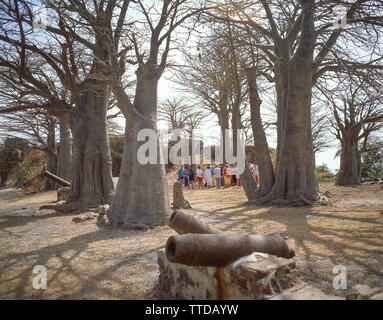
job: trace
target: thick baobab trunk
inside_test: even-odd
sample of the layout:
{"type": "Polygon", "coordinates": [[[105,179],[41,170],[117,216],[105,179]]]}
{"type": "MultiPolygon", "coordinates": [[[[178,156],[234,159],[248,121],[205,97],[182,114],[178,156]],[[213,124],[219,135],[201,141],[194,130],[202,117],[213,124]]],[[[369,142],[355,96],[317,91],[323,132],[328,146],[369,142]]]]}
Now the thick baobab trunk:
{"type": "Polygon", "coordinates": [[[58,156],[57,165],[57,175],[64,180],[71,181],[72,175],[72,150],[71,135],[70,130],[68,125],[61,121],[60,122],[60,139],[58,156]]]}
{"type": "Polygon", "coordinates": [[[289,62],[281,62],[283,72],[287,66],[288,76],[288,83],[283,83],[286,77],[281,77],[282,87],[282,97],[286,96],[286,99],[282,98],[282,108],[281,112],[282,128],[279,163],[278,164],[276,181],[271,192],[266,196],[259,200],[258,203],[300,205],[310,204],[319,198],[319,195],[315,173],[311,126],[312,69],[313,51],[316,37],[313,23],[314,9],[314,1],[302,1],[302,6],[303,16],[301,30],[301,38],[300,43],[294,56],[289,62]]]}
{"type": "MultiPolygon", "coordinates": [[[[220,147],[220,151],[222,155],[222,164],[223,164],[227,163],[226,154],[226,135],[225,133],[228,128],[229,130],[229,116],[227,112],[221,112],[218,116],[221,133],[222,138],[221,142],[222,144],[220,147]]],[[[215,150],[215,161],[217,164],[218,160],[217,155],[217,150],[215,150]]]]}
{"type": "Polygon", "coordinates": [[[258,188],[255,180],[249,168],[249,165],[247,161],[245,161],[245,165],[244,172],[240,175],[241,183],[244,189],[248,201],[252,201],[258,199],[259,197],[258,188]]]}
{"type": "MultiPolygon", "coordinates": [[[[47,170],[53,174],[57,174],[57,164],[56,141],[55,128],[56,122],[55,118],[53,116],[49,116],[49,124],[47,142],[46,150],[47,170]]],[[[44,190],[46,191],[54,189],[56,184],[52,179],[46,178],[45,181],[44,190]]]]}
{"type": "Polygon", "coordinates": [[[341,159],[337,185],[356,185],[360,184],[360,154],[358,148],[358,142],[351,134],[342,141],[341,159]]]}
{"type": "Polygon", "coordinates": [[[232,154],[235,158],[237,156],[238,144],[238,129],[242,129],[241,119],[240,110],[240,103],[239,98],[236,98],[233,106],[232,117],[232,142],[233,140],[232,147],[232,154]]]}
{"type": "MultiPolygon", "coordinates": [[[[57,155],[52,149],[48,148],[46,152],[47,166],[47,171],[48,171],[56,175],[57,173],[57,155]]],[[[44,190],[46,191],[55,189],[56,185],[55,181],[49,178],[46,178],[45,181],[44,190]]]]}
{"type": "Polygon", "coordinates": [[[112,177],[112,161],[110,151],[107,127],[106,108],[109,93],[107,92],[102,95],[98,95],[86,82],[77,105],[79,111],[71,121],[71,128],[73,139],[72,175],[71,190],[67,201],[75,208],[85,209],[88,207],[94,207],[103,204],[110,203],[113,194],[114,188],[112,177]]]}
{"type": "Polygon", "coordinates": [[[276,95],[277,103],[276,107],[277,115],[277,152],[276,167],[278,167],[280,156],[281,145],[282,135],[283,130],[282,129],[282,109],[283,101],[282,88],[279,81],[277,80],[275,85],[276,91],[276,95]]]}
{"type": "Polygon", "coordinates": [[[157,136],[157,91],[158,79],[155,72],[151,69],[150,64],[145,64],[140,66],[137,72],[137,81],[135,98],[133,103],[134,111],[130,110],[126,120],[124,147],[121,170],[115,196],[107,215],[112,225],[116,227],[133,228],[144,228],[157,226],[166,224],[168,216],[171,212],[169,200],[168,185],[166,177],[164,165],[160,163],[160,148],[157,136]],[[156,134],[156,138],[154,142],[156,149],[154,163],[141,164],[138,159],[138,155],[140,147],[149,142],[137,141],[139,132],[144,129],[148,129],[156,134]]]}
{"type": "Polygon", "coordinates": [[[259,193],[261,197],[271,192],[272,189],[275,182],[275,179],[273,167],[269,149],[266,137],[261,120],[260,107],[262,102],[258,94],[258,90],[256,80],[256,74],[255,70],[248,70],[247,74],[247,78],[249,90],[250,103],[251,121],[254,139],[255,153],[255,160],[259,168],[260,184],[260,188],[259,193]]]}

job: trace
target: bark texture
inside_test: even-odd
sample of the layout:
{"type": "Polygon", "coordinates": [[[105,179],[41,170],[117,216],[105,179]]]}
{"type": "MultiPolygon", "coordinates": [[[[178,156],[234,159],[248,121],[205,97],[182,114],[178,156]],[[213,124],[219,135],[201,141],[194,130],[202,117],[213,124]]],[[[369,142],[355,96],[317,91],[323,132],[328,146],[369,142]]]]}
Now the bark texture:
{"type": "Polygon", "coordinates": [[[71,135],[70,130],[68,125],[61,121],[60,122],[60,139],[58,156],[57,165],[57,175],[64,180],[71,181],[72,177],[72,148],[71,135]]]}
{"type": "MultiPolygon", "coordinates": [[[[56,122],[54,118],[55,117],[49,116],[50,119],[49,124],[49,128],[48,133],[46,150],[47,170],[52,173],[56,175],[57,173],[57,162],[56,141],[55,128],[56,122]]],[[[46,191],[50,190],[55,189],[56,185],[55,181],[51,180],[53,179],[46,178],[45,181],[44,190],[46,191]]]]}
{"type": "Polygon", "coordinates": [[[337,185],[356,185],[360,184],[360,153],[358,147],[358,135],[350,134],[343,138],[345,139],[342,142],[341,159],[337,185]]]}
{"type": "Polygon", "coordinates": [[[274,170],[266,137],[263,127],[261,118],[260,107],[262,102],[259,97],[256,79],[256,70],[251,69],[247,71],[247,77],[249,90],[250,102],[251,121],[254,140],[254,144],[256,152],[255,155],[255,160],[259,168],[260,186],[259,194],[263,196],[270,193],[275,182],[274,170]]]}
{"type": "MultiPolygon", "coordinates": [[[[112,162],[108,135],[107,122],[107,106],[110,95],[110,88],[109,84],[110,80],[108,67],[106,67],[110,62],[111,57],[110,48],[106,35],[102,33],[96,33],[95,49],[93,49],[94,59],[92,67],[87,78],[78,85],[75,97],[76,107],[65,122],[69,125],[72,133],[73,141],[72,174],[71,189],[65,209],[69,207],[84,210],[89,207],[94,207],[105,204],[110,204],[112,199],[114,188],[112,177],[112,162]]],[[[100,21],[100,30],[104,30],[102,19],[100,21]]]]}
{"type": "Polygon", "coordinates": [[[80,99],[77,104],[79,114],[77,119],[72,119],[71,128],[73,139],[72,178],[70,194],[68,198],[68,202],[77,203],[82,208],[90,206],[96,206],[110,203],[114,189],[112,178],[112,163],[107,130],[106,111],[107,100],[109,97],[109,92],[105,92],[104,95],[98,95],[92,89],[92,83],[85,82],[80,99]]]}
{"type": "Polygon", "coordinates": [[[258,192],[258,188],[255,180],[249,168],[249,165],[247,161],[246,161],[244,170],[243,174],[240,175],[241,182],[248,200],[251,201],[255,200],[260,197],[259,193],[258,192]]]}
{"type": "Polygon", "coordinates": [[[140,130],[145,129],[151,129],[157,132],[157,93],[158,77],[155,68],[149,63],[141,64],[137,71],[137,81],[135,98],[133,104],[126,115],[126,123],[124,147],[121,170],[115,196],[110,208],[107,213],[110,222],[115,226],[135,229],[140,227],[144,228],[167,224],[167,216],[171,213],[168,190],[168,185],[164,165],[159,162],[160,156],[159,142],[157,138],[157,164],[139,164],[137,157],[140,146],[146,142],[137,141],[137,137],[140,130]]]}
{"type": "Polygon", "coordinates": [[[301,38],[296,52],[293,57],[289,59],[289,50],[283,38],[277,40],[278,49],[285,54],[287,59],[281,59],[278,66],[282,90],[281,97],[281,137],[276,181],[271,192],[257,202],[261,204],[306,205],[318,199],[319,195],[315,173],[311,126],[312,69],[313,53],[316,40],[316,34],[314,28],[314,1],[302,1],[302,13],[301,38]]]}

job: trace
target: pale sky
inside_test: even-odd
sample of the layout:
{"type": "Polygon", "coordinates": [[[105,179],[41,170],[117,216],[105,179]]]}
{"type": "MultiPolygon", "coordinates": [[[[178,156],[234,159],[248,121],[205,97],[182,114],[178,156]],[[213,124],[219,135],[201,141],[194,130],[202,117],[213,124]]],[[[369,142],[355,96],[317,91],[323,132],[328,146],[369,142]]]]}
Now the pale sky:
{"type": "MultiPolygon", "coordinates": [[[[317,152],[316,157],[316,165],[326,163],[330,170],[335,174],[338,169],[339,171],[340,163],[340,157],[334,159],[336,153],[339,148],[335,147],[330,148],[323,152],[317,152]]],[[[165,72],[159,83],[159,88],[158,93],[159,101],[163,101],[171,97],[176,97],[180,96],[175,87],[169,79],[168,81],[168,74],[165,72]]],[[[219,135],[219,129],[218,125],[212,127],[209,122],[207,133],[205,129],[205,133],[211,136],[219,135]]],[[[269,147],[275,148],[276,146],[271,137],[268,138],[269,147]]],[[[166,126],[164,123],[160,123],[158,128],[163,128],[166,126]]],[[[333,138],[335,142],[335,137],[330,136],[329,134],[329,138],[333,138]]],[[[204,126],[202,122],[202,127],[204,126]]]]}

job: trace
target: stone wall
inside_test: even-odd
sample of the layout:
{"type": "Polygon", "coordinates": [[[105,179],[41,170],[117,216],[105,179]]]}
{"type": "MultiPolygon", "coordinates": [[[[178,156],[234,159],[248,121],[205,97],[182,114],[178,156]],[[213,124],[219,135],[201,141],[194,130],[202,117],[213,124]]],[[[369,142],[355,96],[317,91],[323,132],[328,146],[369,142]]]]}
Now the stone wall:
{"type": "Polygon", "coordinates": [[[173,299],[200,300],[318,300],[344,300],[344,298],[325,294],[317,288],[310,285],[300,280],[294,259],[286,259],[262,253],[254,253],[248,256],[241,258],[224,268],[188,266],[169,262],[166,256],[165,249],[161,249],[157,253],[160,273],[159,280],[159,288],[163,292],[164,298],[173,299]]]}
{"type": "Polygon", "coordinates": [[[0,151],[0,186],[3,186],[8,178],[10,173],[16,168],[18,164],[24,160],[26,155],[30,149],[27,142],[23,139],[15,137],[13,138],[6,138],[2,147],[0,151]]]}
{"type": "Polygon", "coordinates": [[[290,288],[296,287],[302,284],[298,277],[295,261],[277,257],[261,253],[254,253],[238,260],[224,268],[206,267],[194,267],[168,262],[164,248],[158,252],[158,261],[160,269],[159,286],[163,291],[168,293],[170,298],[183,299],[206,299],[210,300],[219,299],[268,299],[290,288]]]}

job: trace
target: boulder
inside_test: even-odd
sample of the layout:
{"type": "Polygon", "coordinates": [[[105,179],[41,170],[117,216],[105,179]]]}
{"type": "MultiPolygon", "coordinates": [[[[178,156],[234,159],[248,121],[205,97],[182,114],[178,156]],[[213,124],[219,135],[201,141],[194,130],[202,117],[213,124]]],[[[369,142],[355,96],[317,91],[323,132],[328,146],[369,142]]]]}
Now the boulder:
{"type": "Polygon", "coordinates": [[[61,188],[57,189],[57,201],[66,201],[68,198],[69,193],[70,189],[69,187],[59,187],[61,188]]]}

